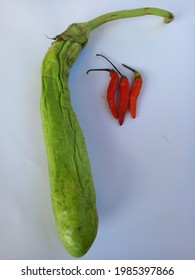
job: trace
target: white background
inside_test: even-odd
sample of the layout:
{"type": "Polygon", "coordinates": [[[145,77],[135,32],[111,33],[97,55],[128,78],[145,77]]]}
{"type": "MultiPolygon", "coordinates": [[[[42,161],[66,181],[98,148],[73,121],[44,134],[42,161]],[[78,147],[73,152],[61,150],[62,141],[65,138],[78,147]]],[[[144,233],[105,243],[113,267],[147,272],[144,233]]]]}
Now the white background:
{"type": "Polygon", "coordinates": [[[59,240],[51,207],[47,162],[42,130],[39,105],[41,90],[41,62],[51,42],[45,35],[52,37],[64,31],[70,23],[86,21],[105,13],[117,10],[153,6],[169,10],[175,14],[175,20],[167,25],[162,23],[162,18],[153,16],[119,20],[102,26],[91,34],[88,44],[80,54],[72,69],[69,82],[73,107],[77,115],[85,137],[92,169],[96,193],[99,218],[99,228],[96,240],[87,254],[82,259],[195,259],[195,150],[194,146],[195,140],[194,122],[195,118],[195,2],[191,0],[156,1],[118,0],[107,1],[99,0],[61,0],[57,1],[47,0],[38,1],[10,0],[1,0],[0,5],[0,82],[0,128],[1,132],[0,143],[0,259],[73,259],[62,246],[59,240]],[[109,79],[108,73],[84,74],[88,69],[94,67],[109,67],[104,60],[95,56],[96,52],[105,54],[117,64],[125,63],[140,70],[143,76],[144,83],[138,104],[138,115],[134,121],[128,113],[122,128],[111,115],[106,104],[106,89],[109,79]]]}

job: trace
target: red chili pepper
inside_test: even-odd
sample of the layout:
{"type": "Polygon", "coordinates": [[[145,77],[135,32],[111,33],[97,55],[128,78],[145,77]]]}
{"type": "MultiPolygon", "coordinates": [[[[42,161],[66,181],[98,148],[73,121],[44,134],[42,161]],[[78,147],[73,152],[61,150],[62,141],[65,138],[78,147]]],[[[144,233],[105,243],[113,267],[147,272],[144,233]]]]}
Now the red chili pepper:
{"type": "Polygon", "coordinates": [[[119,89],[120,89],[119,102],[119,124],[122,125],[124,121],[125,116],[128,109],[129,101],[129,97],[130,87],[128,78],[124,76],[122,76],[120,80],[119,89]]]}
{"type": "Polygon", "coordinates": [[[111,79],[108,86],[107,93],[107,101],[111,112],[113,116],[117,119],[118,119],[118,112],[117,107],[115,101],[115,94],[117,90],[119,82],[119,76],[117,72],[111,69],[105,68],[103,69],[91,69],[87,71],[87,74],[92,71],[108,71],[110,74],[111,79]]]}
{"type": "Polygon", "coordinates": [[[136,118],[137,102],[143,82],[143,80],[140,73],[136,70],[124,64],[121,64],[125,67],[134,72],[134,75],[135,79],[132,86],[130,93],[129,104],[130,111],[132,118],[136,118]]]}
{"type": "Polygon", "coordinates": [[[117,72],[113,70],[109,72],[111,73],[110,74],[111,78],[107,91],[107,101],[111,112],[113,116],[117,119],[118,119],[118,112],[115,100],[115,94],[117,90],[119,82],[119,76],[117,72]]]}
{"type": "Polygon", "coordinates": [[[129,101],[130,86],[128,78],[122,74],[112,62],[107,58],[103,55],[99,54],[96,55],[99,56],[100,56],[106,59],[114,68],[119,74],[121,76],[119,84],[119,92],[120,90],[119,97],[119,107],[118,111],[119,123],[121,125],[123,124],[126,113],[128,109],[129,101]]]}

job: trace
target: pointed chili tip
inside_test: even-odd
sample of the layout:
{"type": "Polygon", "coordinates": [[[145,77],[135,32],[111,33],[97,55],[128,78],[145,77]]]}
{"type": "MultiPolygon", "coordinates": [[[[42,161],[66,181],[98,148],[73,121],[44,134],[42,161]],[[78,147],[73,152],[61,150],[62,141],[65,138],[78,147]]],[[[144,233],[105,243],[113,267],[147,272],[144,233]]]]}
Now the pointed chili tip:
{"type": "Polygon", "coordinates": [[[136,113],[134,112],[130,112],[132,118],[135,119],[136,117],[136,113]]]}
{"type": "Polygon", "coordinates": [[[111,112],[113,116],[117,121],[118,117],[118,113],[117,112],[113,113],[115,112],[111,112]]]}
{"type": "Polygon", "coordinates": [[[119,119],[119,125],[122,126],[124,121],[119,119]]]}

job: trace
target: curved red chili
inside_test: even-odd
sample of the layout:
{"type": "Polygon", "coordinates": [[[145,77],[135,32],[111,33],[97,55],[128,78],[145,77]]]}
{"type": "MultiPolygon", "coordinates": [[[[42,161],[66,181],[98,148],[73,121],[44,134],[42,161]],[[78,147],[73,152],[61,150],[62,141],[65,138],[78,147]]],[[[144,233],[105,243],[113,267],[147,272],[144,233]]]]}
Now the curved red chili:
{"type": "Polygon", "coordinates": [[[115,99],[115,94],[117,90],[119,82],[119,76],[117,72],[113,70],[109,72],[111,73],[110,74],[111,78],[110,82],[108,86],[107,93],[107,101],[111,112],[113,116],[117,119],[118,119],[118,112],[115,99]]]}
{"type": "Polygon", "coordinates": [[[119,114],[119,124],[122,125],[124,121],[125,116],[128,109],[129,103],[129,97],[130,87],[128,78],[124,76],[122,76],[120,80],[119,87],[120,94],[119,97],[119,110],[118,108],[119,114]]]}
{"type": "Polygon", "coordinates": [[[119,92],[120,90],[119,97],[119,105],[118,112],[119,124],[122,125],[124,121],[125,116],[128,109],[129,103],[130,86],[128,78],[121,73],[117,68],[108,58],[103,55],[99,54],[95,54],[98,56],[100,56],[107,60],[114,68],[119,74],[121,77],[119,83],[119,92]]]}
{"type": "Polygon", "coordinates": [[[119,76],[117,72],[111,69],[105,68],[103,69],[89,69],[87,72],[87,74],[92,71],[108,71],[110,74],[111,79],[108,86],[107,91],[107,100],[109,108],[111,112],[114,117],[114,118],[118,119],[118,112],[115,100],[115,95],[118,87],[119,81],[119,76]]]}
{"type": "Polygon", "coordinates": [[[137,105],[137,101],[140,93],[143,82],[143,80],[140,73],[136,70],[124,64],[121,64],[125,67],[134,72],[134,75],[135,79],[132,86],[130,93],[129,104],[130,111],[132,118],[136,118],[137,105]]]}

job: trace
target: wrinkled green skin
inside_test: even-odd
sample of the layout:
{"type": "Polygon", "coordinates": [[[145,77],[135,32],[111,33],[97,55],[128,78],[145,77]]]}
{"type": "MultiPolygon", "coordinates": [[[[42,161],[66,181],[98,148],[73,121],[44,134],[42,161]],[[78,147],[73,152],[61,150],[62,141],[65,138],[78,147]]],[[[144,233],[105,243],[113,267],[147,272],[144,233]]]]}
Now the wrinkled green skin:
{"type": "Polygon", "coordinates": [[[81,49],[81,44],[69,42],[59,41],[52,45],[44,60],[42,68],[42,82],[43,92],[41,100],[41,110],[48,157],[50,182],[51,182],[51,190],[52,204],[60,239],[69,253],[73,256],[79,257],[86,253],[93,242],[97,232],[98,218],[96,208],[95,195],[90,166],[84,138],[77,119],[70,102],[70,95],[68,87],[68,80],[69,70],[77,55],[81,49]]]}
{"type": "Polygon", "coordinates": [[[81,50],[86,44],[91,31],[97,27],[109,21],[122,18],[152,14],[164,17],[164,22],[168,23],[173,19],[173,15],[166,11],[156,8],[143,8],[139,9],[121,11],[107,14],[85,23],[74,24],[70,25],[66,31],[55,37],[55,40],[47,52],[42,64],[42,92],[40,105],[43,128],[48,160],[52,206],[58,232],[62,243],[68,252],[75,257],[81,257],[89,250],[96,236],[98,227],[98,217],[96,207],[96,200],[90,165],[84,138],[76,116],[71,105],[70,94],[68,85],[69,71],[81,50]]]}

